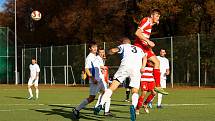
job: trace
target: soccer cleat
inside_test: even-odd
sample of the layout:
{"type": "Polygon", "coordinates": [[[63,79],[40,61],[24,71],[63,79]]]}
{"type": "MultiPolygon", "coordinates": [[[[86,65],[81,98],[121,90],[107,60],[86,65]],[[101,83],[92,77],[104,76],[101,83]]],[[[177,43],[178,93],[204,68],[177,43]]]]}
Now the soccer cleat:
{"type": "Polygon", "coordinates": [[[72,118],[72,119],[77,120],[80,118],[79,113],[79,111],[74,108],[72,112],[72,116],[71,114],[72,118]]]}
{"type": "Polygon", "coordinates": [[[163,109],[163,106],[159,105],[161,106],[157,106],[158,109],[163,109]]]}
{"type": "Polygon", "coordinates": [[[130,117],[131,121],[135,121],[136,119],[136,114],[135,109],[133,105],[131,105],[130,108],[130,117]]]}
{"type": "Polygon", "coordinates": [[[114,117],[115,115],[110,112],[106,112],[105,111],[104,116],[109,117],[114,117]]]}
{"type": "Polygon", "coordinates": [[[29,97],[26,99],[30,100],[34,98],[33,97],[29,97]]]}
{"type": "Polygon", "coordinates": [[[126,102],[131,102],[127,99],[123,100],[126,102]]]}
{"type": "Polygon", "coordinates": [[[144,109],[144,111],[148,114],[149,113],[149,109],[148,109],[147,105],[143,105],[144,109]]]}
{"type": "Polygon", "coordinates": [[[140,110],[136,109],[136,115],[139,115],[140,114],[140,110]]]}
{"type": "Polygon", "coordinates": [[[149,102],[148,105],[148,107],[152,109],[152,102],[149,102]]]}
{"type": "Polygon", "coordinates": [[[98,105],[98,106],[94,108],[94,114],[96,115],[100,114],[99,113],[102,109],[102,105],[98,105]]]}
{"type": "Polygon", "coordinates": [[[170,94],[163,89],[164,88],[159,87],[155,87],[154,90],[159,93],[166,95],[170,94]]]}

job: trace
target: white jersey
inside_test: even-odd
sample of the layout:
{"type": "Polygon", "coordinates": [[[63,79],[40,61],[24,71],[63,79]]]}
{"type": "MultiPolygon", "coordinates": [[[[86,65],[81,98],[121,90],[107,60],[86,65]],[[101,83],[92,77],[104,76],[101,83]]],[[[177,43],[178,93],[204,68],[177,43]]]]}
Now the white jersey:
{"type": "Polygon", "coordinates": [[[131,68],[135,67],[137,68],[141,68],[142,64],[142,59],[145,55],[145,53],[140,48],[130,44],[123,44],[118,46],[119,50],[119,52],[118,52],[121,56],[121,65],[119,66],[125,66],[131,68]]]}
{"type": "MultiPolygon", "coordinates": [[[[100,69],[101,65],[101,64],[98,58],[95,54],[90,53],[87,57],[86,60],[85,64],[85,68],[88,68],[90,71],[92,75],[97,81],[101,81],[102,78],[100,77],[102,76],[101,73],[101,67],[100,69]]],[[[92,80],[90,79],[89,83],[92,83],[92,80]]]]}
{"type": "Polygon", "coordinates": [[[160,67],[161,77],[162,79],[166,79],[166,74],[165,74],[167,69],[169,69],[169,60],[165,57],[157,56],[158,60],[159,58],[160,63],[160,67]]]}
{"type": "MultiPolygon", "coordinates": [[[[104,66],[104,61],[98,54],[97,56],[100,66],[100,70],[101,68],[102,67],[104,66]]],[[[100,77],[103,81],[104,79],[104,73],[103,75],[102,70],[100,71],[101,73],[100,72],[100,77]]]]}
{"type": "Polygon", "coordinates": [[[40,72],[40,68],[38,64],[31,64],[29,65],[30,73],[30,78],[35,79],[36,78],[36,74],[40,72]]]}

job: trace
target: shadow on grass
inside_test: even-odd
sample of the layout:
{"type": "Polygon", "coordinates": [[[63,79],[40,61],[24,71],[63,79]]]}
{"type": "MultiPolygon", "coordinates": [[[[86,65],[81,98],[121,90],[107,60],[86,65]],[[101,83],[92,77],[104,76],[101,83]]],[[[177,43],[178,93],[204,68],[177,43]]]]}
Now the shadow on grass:
{"type": "Polygon", "coordinates": [[[24,97],[16,97],[4,96],[8,98],[21,99],[25,99],[26,100],[28,98],[24,97]]]}
{"type": "MultiPolygon", "coordinates": [[[[76,119],[72,119],[72,115],[71,115],[73,107],[74,109],[75,107],[68,106],[56,105],[48,105],[54,108],[52,109],[43,109],[39,110],[39,109],[33,111],[35,111],[40,112],[45,114],[46,115],[59,115],[65,118],[70,119],[72,120],[70,121],[80,121],[76,119]]],[[[86,111],[85,112],[81,111],[80,114],[80,120],[83,119],[95,121],[107,121],[109,119],[129,119],[129,117],[121,117],[117,116],[111,117],[106,117],[102,115],[94,115],[93,113],[93,109],[91,108],[84,108],[86,109],[82,109],[86,111]],[[88,112],[86,112],[87,109],[88,112]]],[[[122,111],[116,110],[110,110],[114,112],[118,112],[122,113],[122,111]]]]}

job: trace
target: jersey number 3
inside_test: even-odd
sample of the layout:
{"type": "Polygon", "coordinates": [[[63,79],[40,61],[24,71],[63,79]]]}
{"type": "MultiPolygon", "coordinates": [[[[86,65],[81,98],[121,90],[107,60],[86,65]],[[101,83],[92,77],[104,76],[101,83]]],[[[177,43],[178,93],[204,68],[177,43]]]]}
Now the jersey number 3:
{"type": "Polygon", "coordinates": [[[134,46],[130,46],[134,49],[130,50],[134,53],[137,53],[137,48],[134,46]]]}

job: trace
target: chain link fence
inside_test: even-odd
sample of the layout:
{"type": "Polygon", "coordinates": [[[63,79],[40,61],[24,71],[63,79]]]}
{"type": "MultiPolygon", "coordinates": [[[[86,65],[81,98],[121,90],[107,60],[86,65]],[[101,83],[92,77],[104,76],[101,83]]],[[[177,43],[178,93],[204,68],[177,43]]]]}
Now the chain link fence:
{"type": "MultiPolygon", "coordinates": [[[[167,53],[166,57],[169,59],[170,63],[171,70],[171,74],[168,78],[168,82],[172,87],[175,85],[192,85],[196,86],[207,85],[215,85],[214,75],[215,69],[215,55],[213,47],[215,46],[215,36],[210,35],[210,36],[196,34],[196,35],[183,36],[160,38],[154,38],[153,40],[157,46],[153,49],[157,56],[161,48],[166,49],[167,53]]],[[[85,59],[89,52],[86,43],[81,45],[74,45],[56,46],[35,48],[31,48],[23,49],[22,60],[23,60],[22,69],[22,83],[26,84],[28,80],[29,70],[28,66],[31,62],[31,57],[37,57],[41,69],[40,78],[40,83],[49,84],[58,84],[62,83],[66,85],[73,84],[81,84],[81,72],[84,67],[85,59]]],[[[120,63],[120,59],[118,55],[113,55],[108,58],[105,63],[109,68],[109,74],[111,78],[115,73],[120,63]]],[[[104,47],[106,51],[111,48],[118,46],[119,42],[102,42],[97,44],[104,47]]]]}

